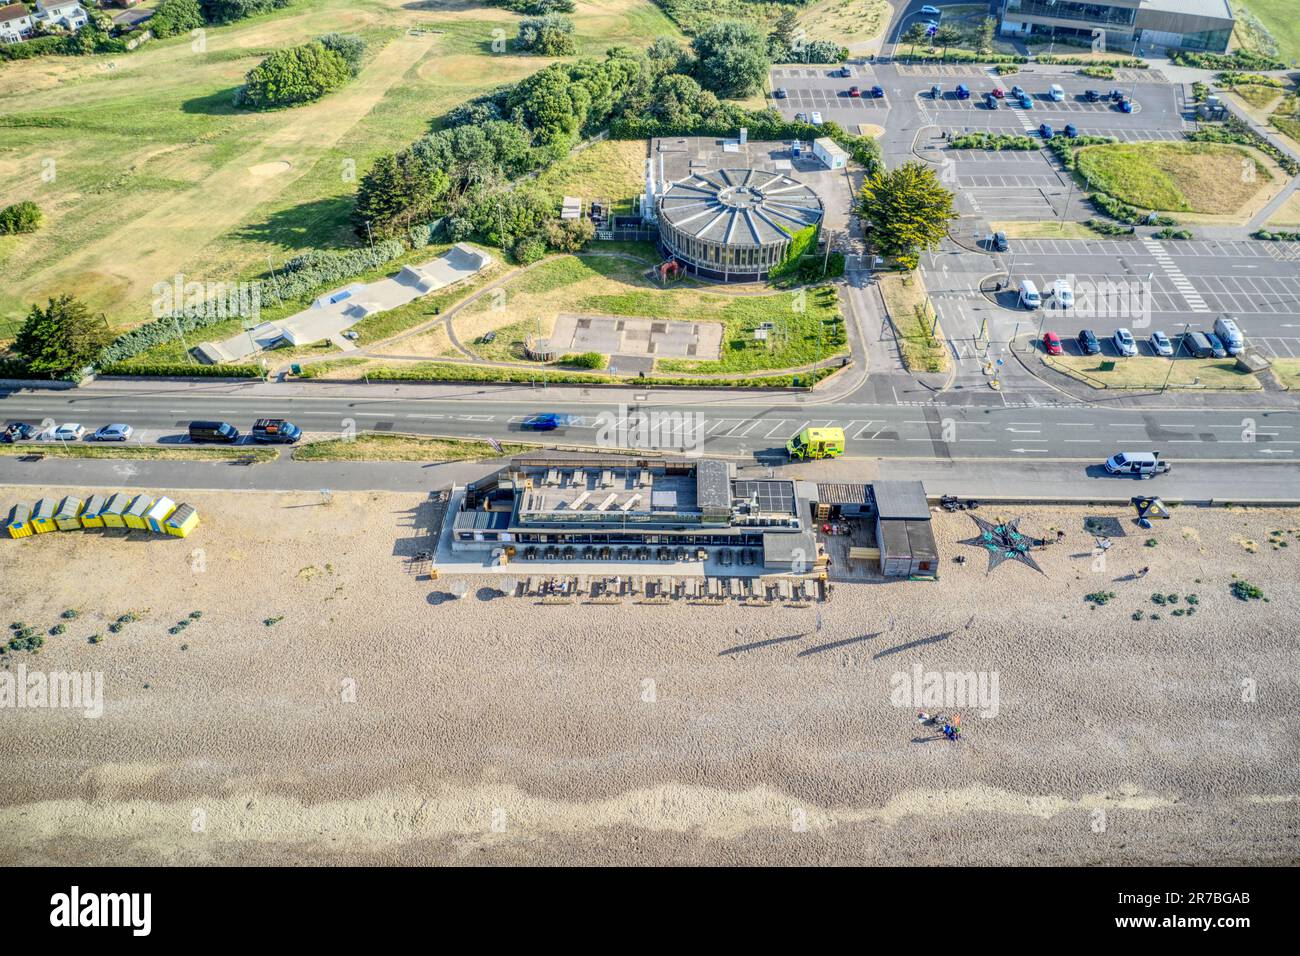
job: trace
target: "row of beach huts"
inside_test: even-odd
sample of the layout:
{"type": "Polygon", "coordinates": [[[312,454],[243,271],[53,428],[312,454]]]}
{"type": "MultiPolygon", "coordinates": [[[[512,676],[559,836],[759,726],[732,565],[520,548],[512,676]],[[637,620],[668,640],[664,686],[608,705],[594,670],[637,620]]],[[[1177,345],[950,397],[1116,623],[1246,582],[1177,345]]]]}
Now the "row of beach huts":
{"type": "Polygon", "coordinates": [[[120,528],[141,530],[185,538],[199,523],[198,512],[192,505],[178,504],[166,496],[155,499],[145,494],[130,495],[118,492],[110,495],[94,494],[86,500],[70,495],[57,502],[52,498],[40,498],[32,507],[20,502],[10,509],[6,527],[11,538],[22,538],[49,532],[79,530],[93,528],[120,528]]]}

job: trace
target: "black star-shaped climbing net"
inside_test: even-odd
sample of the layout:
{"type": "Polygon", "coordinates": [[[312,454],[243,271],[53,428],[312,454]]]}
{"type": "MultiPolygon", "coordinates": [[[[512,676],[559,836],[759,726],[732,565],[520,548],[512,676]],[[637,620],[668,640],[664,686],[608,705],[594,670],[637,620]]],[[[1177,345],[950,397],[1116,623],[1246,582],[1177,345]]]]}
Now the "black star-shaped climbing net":
{"type": "Polygon", "coordinates": [[[991,571],[1005,560],[1017,560],[1027,565],[1040,573],[1044,573],[1030,554],[1030,549],[1039,544],[1038,540],[1021,533],[1018,528],[1019,518],[1005,523],[995,524],[972,514],[968,516],[976,523],[980,531],[979,536],[965,540],[959,543],[980,547],[987,551],[989,558],[988,571],[991,571]]]}

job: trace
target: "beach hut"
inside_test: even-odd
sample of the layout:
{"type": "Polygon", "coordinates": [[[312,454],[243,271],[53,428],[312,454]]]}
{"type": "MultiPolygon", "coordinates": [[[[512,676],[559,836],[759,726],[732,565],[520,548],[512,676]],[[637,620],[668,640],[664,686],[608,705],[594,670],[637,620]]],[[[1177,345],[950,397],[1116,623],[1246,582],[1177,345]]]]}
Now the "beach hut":
{"type": "Polygon", "coordinates": [[[60,503],[54,517],[56,525],[60,531],[75,530],[80,530],[82,526],[79,519],[83,505],[82,499],[72,496],[66,496],[60,503]]]}
{"type": "Polygon", "coordinates": [[[128,528],[143,530],[148,530],[148,525],[146,521],[146,516],[154,501],[150,496],[141,494],[134,498],[123,514],[124,521],[128,528]]]}
{"type": "Polygon", "coordinates": [[[166,533],[179,537],[186,537],[199,523],[199,517],[195,507],[185,504],[178,506],[165,523],[166,533]]]}
{"type": "Polygon", "coordinates": [[[34,531],[39,534],[58,530],[54,518],[57,503],[51,498],[41,498],[34,505],[31,516],[31,524],[34,531]]]}
{"type": "Polygon", "coordinates": [[[33,532],[30,521],[30,508],[25,504],[15,504],[10,511],[7,521],[7,529],[11,538],[21,538],[31,536],[33,532]]]}
{"type": "Polygon", "coordinates": [[[176,505],[171,499],[164,496],[156,500],[146,513],[145,520],[148,530],[158,533],[167,533],[163,523],[176,509],[176,505]]]}
{"type": "Polygon", "coordinates": [[[123,493],[115,493],[108,500],[100,514],[103,524],[107,528],[125,528],[126,526],[123,515],[129,502],[128,496],[123,493]]]}
{"type": "Polygon", "coordinates": [[[103,495],[95,494],[88,499],[80,517],[82,528],[102,528],[104,524],[100,514],[107,501],[103,495]]]}

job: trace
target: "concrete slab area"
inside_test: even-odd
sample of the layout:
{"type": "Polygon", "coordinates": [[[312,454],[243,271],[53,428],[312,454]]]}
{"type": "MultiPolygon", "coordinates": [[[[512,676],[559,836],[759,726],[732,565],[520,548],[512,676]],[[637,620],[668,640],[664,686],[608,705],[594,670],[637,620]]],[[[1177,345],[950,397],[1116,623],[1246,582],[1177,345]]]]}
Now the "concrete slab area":
{"type": "Polygon", "coordinates": [[[596,351],[606,355],[641,356],[714,360],[719,359],[723,327],[722,323],[712,322],[699,323],[676,320],[560,313],[549,342],[558,353],[596,351]]]}

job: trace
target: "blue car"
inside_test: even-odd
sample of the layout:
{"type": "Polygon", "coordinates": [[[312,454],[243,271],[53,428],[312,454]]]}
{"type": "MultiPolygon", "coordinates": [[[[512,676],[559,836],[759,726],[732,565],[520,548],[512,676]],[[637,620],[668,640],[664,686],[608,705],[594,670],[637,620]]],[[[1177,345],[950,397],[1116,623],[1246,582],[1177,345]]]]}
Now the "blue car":
{"type": "Polygon", "coordinates": [[[966,84],[958,84],[955,91],[957,99],[962,100],[970,98],[970,90],[966,84]]]}
{"type": "Polygon", "coordinates": [[[548,431],[558,429],[565,421],[565,416],[554,413],[544,413],[529,417],[520,423],[520,427],[524,430],[537,431],[548,431]]]}
{"type": "Polygon", "coordinates": [[[1042,123],[1039,128],[1039,132],[1043,139],[1047,140],[1051,140],[1055,135],[1053,127],[1046,123],[1042,123]]]}
{"type": "Polygon", "coordinates": [[[870,88],[870,96],[873,98],[883,98],[885,94],[882,86],[876,85],[870,88]]]}
{"type": "Polygon", "coordinates": [[[1031,110],[1033,107],[1033,102],[1029,95],[1023,92],[1018,98],[1018,102],[1021,108],[1027,110],[1031,110]]]}
{"type": "Polygon", "coordinates": [[[1077,127],[1073,124],[1067,124],[1064,129],[1064,135],[1069,138],[1074,138],[1078,136],[1078,132],[1077,127]]]}
{"type": "Polygon", "coordinates": [[[1133,112],[1134,105],[1132,100],[1126,98],[1120,101],[1119,106],[1121,112],[1128,114],[1133,112]]]}

